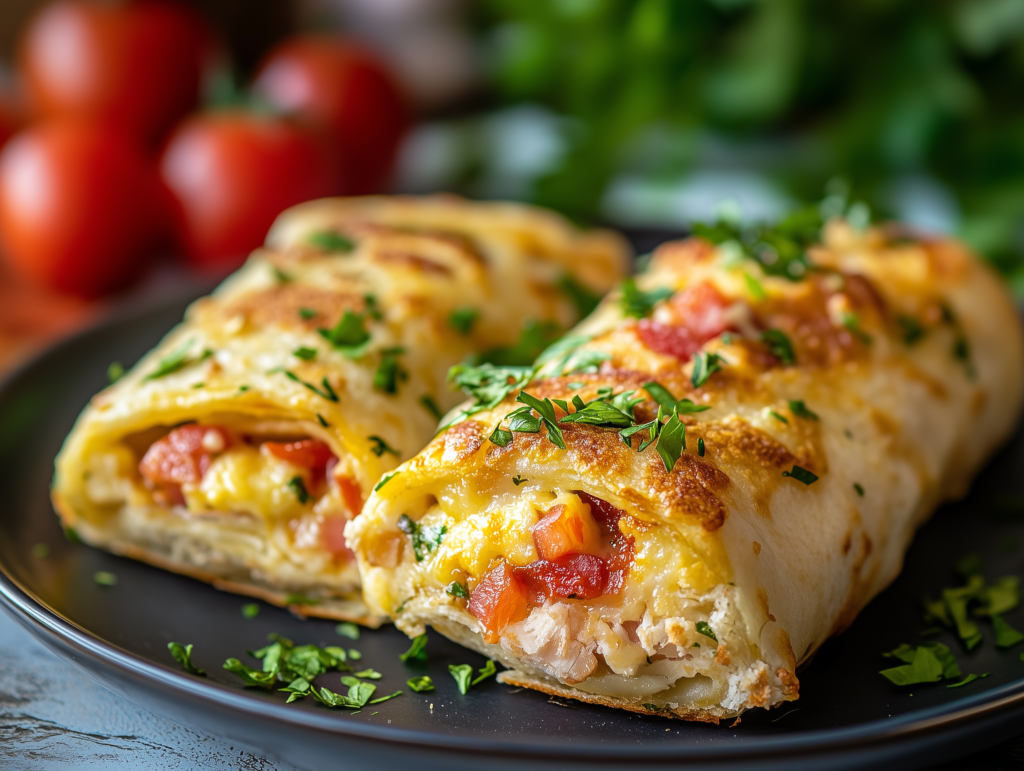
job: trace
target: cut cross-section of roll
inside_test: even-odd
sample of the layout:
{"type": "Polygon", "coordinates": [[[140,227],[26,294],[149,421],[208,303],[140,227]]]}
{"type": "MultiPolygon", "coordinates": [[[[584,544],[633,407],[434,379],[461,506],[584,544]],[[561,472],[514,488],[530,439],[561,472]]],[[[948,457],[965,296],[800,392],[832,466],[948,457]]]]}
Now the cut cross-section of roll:
{"type": "Polygon", "coordinates": [[[647,272],[608,297],[593,315],[529,369],[460,368],[453,374],[474,398],[448,417],[453,424],[379,487],[345,533],[360,562],[368,605],[414,636],[428,626],[507,665],[502,681],[627,710],[713,721],[798,698],[797,666],[852,621],[861,608],[897,575],[912,534],[942,500],[963,494],[980,466],[1014,427],[1022,400],[1022,335],[1013,302],[994,274],[955,242],[911,237],[894,229],[856,230],[839,218],[807,234],[792,221],[752,236],[721,226],[700,231],[705,236],[659,247],[647,272]]]}
{"type": "Polygon", "coordinates": [[[323,200],[293,208],[278,219],[263,249],[211,296],[194,303],[182,324],[117,383],[96,396],[80,418],[57,459],[53,501],[64,522],[89,543],[310,614],[378,623],[360,599],[358,571],[342,537],[345,523],[358,513],[379,477],[422,448],[434,434],[441,414],[460,400],[445,384],[447,368],[476,353],[501,361],[525,355],[555,329],[575,324],[588,297],[605,293],[623,276],[629,252],[621,238],[607,232],[580,232],[551,212],[513,204],[473,203],[452,197],[372,198],[323,200]]]}

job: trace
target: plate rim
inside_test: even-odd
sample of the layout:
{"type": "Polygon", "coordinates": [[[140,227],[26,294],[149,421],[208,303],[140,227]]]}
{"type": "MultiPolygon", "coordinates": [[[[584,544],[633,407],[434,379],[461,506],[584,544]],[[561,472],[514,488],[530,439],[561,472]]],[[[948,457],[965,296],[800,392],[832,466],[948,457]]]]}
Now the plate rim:
{"type": "MultiPolygon", "coordinates": [[[[1024,676],[1011,683],[957,699],[949,703],[843,727],[750,739],[733,744],[697,743],[687,747],[685,758],[680,756],[679,744],[630,746],[534,744],[439,733],[358,722],[345,722],[332,713],[289,709],[281,702],[258,699],[246,690],[195,678],[122,648],[79,625],[51,607],[15,577],[11,567],[0,558],[0,603],[18,622],[44,643],[57,642],[56,653],[67,660],[67,647],[139,684],[159,690],[161,698],[196,699],[208,707],[229,709],[238,715],[288,728],[310,730],[335,741],[389,742],[411,749],[524,759],[610,763],[705,762],[736,762],[782,760],[817,753],[832,753],[850,750],[862,753],[896,743],[923,739],[943,730],[1004,715],[1016,708],[1024,708],[1024,676]]],[[[195,299],[195,292],[180,292],[159,302],[125,302],[89,326],[62,339],[26,359],[0,379],[0,397],[39,366],[87,338],[102,335],[117,326],[195,299]]]]}

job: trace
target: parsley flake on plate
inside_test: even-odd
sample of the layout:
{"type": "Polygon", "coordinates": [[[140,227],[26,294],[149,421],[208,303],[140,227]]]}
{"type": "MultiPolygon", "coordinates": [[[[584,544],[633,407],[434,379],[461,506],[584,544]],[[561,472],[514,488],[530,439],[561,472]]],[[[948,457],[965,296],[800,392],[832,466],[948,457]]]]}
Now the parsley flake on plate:
{"type": "Polygon", "coordinates": [[[184,669],[187,673],[199,676],[205,676],[205,672],[194,665],[191,660],[192,644],[185,645],[175,642],[169,642],[167,645],[168,649],[172,656],[184,669]]]}
{"type": "Polygon", "coordinates": [[[103,586],[114,587],[117,583],[117,577],[113,573],[106,571],[96,571],[93,576],[95,583],[103,586]]]}
{"type": "Polygon", "coordinates": [[[496,673],[496,668],[493,660],[489,660],[485,666],[479,670],[477,677],[473,678],[473,668],[470,664],[454,665],[449,665],[448,668],[450,673],[455,680],[460,693],[465,695],[471,687],[496,673]]]}
{"type": "Polygon", "coordinates": [[[360,636],[360,631],[358,626],[351,622],[342,622],[336,625],[335,630],[336,634],[346,637],[353,640],[358,640],[360,636]]]}
{"type": "Polygon", "coordinates": [[[125,373],[125,369],[121,362],[115,361],[108,366],[107,373],[108,383],[112,385],[123,377],[125,373]]]}
{"type": "Polygon", "coordinates": [[[418,662],[422,663],[427,661],[427,654],[425,649],[428,639],[425,633],[414,638],[409,649],[398,657],[403,663],[418,662]]]}
{"type": "Polygon", "coordinates": [[[434,685],[432,679],[428,676],[420,676],[407,680],[407,684],[410,689],[417,693],[426,693],[434,690],[434,685]]]}
{"type": "Polygon", "coordinates": [[[244,618],[251,619],[259,615],[260,611],[260,606],[256,603],[249,603],[242,606],[241,612],[244,618]]]}

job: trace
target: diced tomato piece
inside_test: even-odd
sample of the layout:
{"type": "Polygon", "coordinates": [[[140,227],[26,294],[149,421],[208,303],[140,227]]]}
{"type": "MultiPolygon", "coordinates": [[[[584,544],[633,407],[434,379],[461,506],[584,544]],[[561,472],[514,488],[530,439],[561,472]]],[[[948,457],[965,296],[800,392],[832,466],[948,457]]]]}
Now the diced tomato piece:
{"type": "Polygon", "coordinates": [[[709,341],[730,328],[725,319],[725,311],[729,305],[728,300],[710,284],[702,283],[675,294],[670,300],[668,306],[674,321],[668,324],[644,318],[638,324],[638,334],[644,345],[655,352],[674,357],[684,362],[688,361],[709,341]]]}
{"type": "Polygon", "coordinates": [[[638,324],[637,331],[641,341],[646,347],[657,353],[674,357],[683,362],[689,361],[702,347],[702,343],[698,342],[686,328],[663,324],[650,319],[642,319],[638,324]]]}
{"type": "Polygon", "coordinates": [[[578,599],[593,599],[603,595],[609,572],[605,562],[601,557],[589,554],[573,554],[554,560],[539,560],[527,566],[516,569],[516,573],[531,591],[550,597],[578,599]]]}
{"type": "Polygon", "coordinates": [[[544,560],[554,560],[568,554],[579,553],[597,553],[600,548],[600,533],[586,505],[568,506],[564,504],[559,504],[546,512],[533,528],[533,537],[540,558],[544,560]]]}
{"type": "Polygon", "coordinates": [[[575,492],[584,503],[589,504],[591,514],[601,531],[604,542],[609,546],[606,561],[608,572],[608,578],[604,594],[617,594],[621,591],[624,581],[633,563],[635,554],[635,539],[622,533],[619,524],[620,519],[629,515],[605,501],[582,491],[575,492]]]}
{"type": "Polygon", "coordinates": [[[299,441],[283,443],[267,441],[262,444],[269,453],[278,458],[294,465],[311,470],[316,475],[323,475],[330,459],[334,456],[328,445],[324,442],[312,439],[304,439],[299,441]]]}
{"type": "Polygon", "coordinates": [[[501,632],[508,626],[526,618],[529,612],[529,606],[527,589],[516,574],[516,570],[504,560],[500,565],[491,570],[472,591],[468,605],[469,611],[481,622],[485,630],[484,638],[489,643],[497,643],[500,639],[501,632]]]}
{"type": "Polygon", "coordinates": [[[341,516],[328,516],[323,521],[321,527],[321,540],[325,549],[335,555],[351,558],[353,555],[347,546],[344,535],[344,530],[349,519],[341,516]]]}
{"type": "Polygon", "coordinates": [[[209,467],[211,458],[225,451],[233,443],[227,429],[217,426],[189,424],[173,430],[168,435],[152,444],[140,462],[139,470],[143,477],[154,485],[197,483],[202,479],[209,467]]]}
{"type": "Polygon", "coordinates": [[[335,478],[341,492],[343,500],[351,516],[355,516],[359,514],[364,503],[362,491],[358,483],[350,477],[344,476],[335,478]]]}

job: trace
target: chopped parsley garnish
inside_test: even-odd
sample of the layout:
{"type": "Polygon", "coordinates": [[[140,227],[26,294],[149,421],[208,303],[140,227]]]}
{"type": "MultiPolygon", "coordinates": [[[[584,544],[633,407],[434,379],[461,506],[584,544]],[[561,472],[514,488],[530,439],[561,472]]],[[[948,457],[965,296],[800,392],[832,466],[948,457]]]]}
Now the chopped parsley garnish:
{"type": "Polygon", "coordinates": [[[951,679],[962,676],[961,670],[947,647],[939,643],[926,643],[913,647],[905,644],[891,652],[883,655],[905,661],[904,665],[883,670],[879,673],[898,686],[902,686],[939,681],[944,678],[951,679]]]}
{"type": "Polygon", "coordinates": [[[318,315],[318,311],[308,308],[300,308],[298,311],[298,315],[304,320],[310,320],[318,315]]]}
{"type": "Polygon", "coordinates": [[[537,374],[547,377],[557,377],[567,374],[592,374],[598,372],[601,363],[612,358],[611,354],[597,350],[580,348],[584,344],[590,341],[590,336],[578,335],[568,335],[549,346],[536,359],[537,374]]]}
{"type": "Polygon", "coordinates": [[[293,276],[292,276],[276,266],[271,265],[271,270],[276,280],[282,284],[289,283],[293,280],[293,276]]]}
{"type": "Polygon", "coordinates": [[[457,423],[474,414],[493,408],[503,401],[510,393],[525,386],[532,377],[533,371],[530,367],[500,367],[485,363],[477,366],[457,365],[449,370],[448,380],[459,387],[474,400],[471,406],[461,409],[449,425],[457,423]]]}
{"type": "Polygon", "coordinates": [[[32,554],[35,558],[44,559],[50,555],[50,549],[47,543],[37,543],[32,548],[32,554]]]}
{"type": "Polygon", "coordinates": [[[1024,634],[1010,626],[1000,615],[992,615],[991,617],[995,639],[995,643],[998,648],[1007,648],[1015,646],[1024,640],[1024,634]]]}
{"type": "Polygon", "coordinates": [[[440,421],[443,416],[443,414],[439,406],[433,396],[429,394],[425,394],[420,397],[419,402],[436,420],[440,421]]]}
{"type": "Polygon", "coordinates": [[[630,278],[622,283],[619,303],[623,313],[626,317],[645,318],[650,314],[656,304],[669,298],[675,293],[671,288],[661,287],[646,291],[639,289],[634,278],[630,278]]]}
{"type": "Polygon", "coordinates": [[[692,414],[702,412],[712,408],[707,405],[698,405],[686,398],[677,401],[668,390],[655,381],[645,383],[643,387],[655,402],[664,407],[666,411],[676,410],[680,414],[692,414]]]}
{"type": "Polygon", "coordinates": [[[185,645],[175,642],[169,642],[167,645],[168,649],[172,656],[183,668],[187,673],[199,676],[205,676],[205,672],[194,665],[191,660],[192,644],[185,645]]]}
{"type": "Polygon", "coordinates": [[[717,637],[707,622],[703,621],[698,621],[695,626],[698,633],[711,639],[718,643],[717,637]]]}
{"type": "Polygon", "coordinates": [[[377,704],[389,700],[398,696],[402,695],[403,692],[400,690],[386,696],[377,698],[372,700],[367,703],[371,704],[377,704]]]}
{"type": "Polygon", "coordinates": [[[318,248],[323,251],[328,252],[341,252],[346,253],[350,252],[354,249],[355,245],[353,241],[347,237],[335,231],[317,231],[308,235],[306,239],[307,243],[318,248]]]}
{"type": "Polygon", "coordinates": [[[770,352],[774,356],[787,366],[791,366],[795,364],[796,360],[792,343],[788,335],[780,329],[768,329],[760,333],[760,340],[768,347],[770,352]]]}
{"type": "Polygon", "coordinates": [[[513,436],[510,430],[501,429],[500,422],[499,423],[488,437],[490,442],[495,445],[501,447],[505,447],[513,441],[513,436]]]}
{"type": "Polygon", "coordinates": [[[364,354],[371,337],[365,326],[365,315],[361,313],[355,313],[350,310],[345,310],[344,314],[334,327],[330,329],[320,328],[316,331],[336,349],[348,358],[357,358],[364,354]]]}
{"type": "Polygon", "coordinates": [[[439,546],[447,530],[447,525],[435,526],[422,526],[415,522],[404,513],[398,519],[397,526],[400,530],[410,536],[411,542],[416,560],[420,562],[439,546]]]}
{"type": "Polygon", "coordinates": [[[398,657],[403,663],[418,662],[422,663],[427,661],[427,654],[425,649],[428,639],[425,633],[414,638],[409,649],[398,657]]]}
{"type": "Polygon", "coordinates": [[[470,664],[454,665],[449,665],[448,669],[455,680],[460,693],[465,695],[470,688],[496,673],[496,668],[493,660],[489,660],[485,666],[479,670],[477,677],[472,678],[473,668],[470,664]]]}
{"type": "Polygon", "coordinates": [[[864,345],[869,345],[873,342],[871,336],[861,328],[859,318],[856,314],[849,312],[843,312],[840,317],[842,326],[846,329],[864,345]]]}
{"type": "Polygon", "coordinates": [[[330,425],[322,415],[316,412],[317,419],[321,426],[329,429],[330,425]]]}
{"type": "Polygon", "coordinates": [[[117,585],[117,577],[113,573],[106,571],[96,571],[93,576],[95,583],[99,584],[99,585],[111,587],[117,585]]]}
{"type": "Polygon", "coordinates": [[[405,351],[403,347],[393,347],[381,350],[381,358],[373,379],[373,385],[375,389],[387,394],[393,394],[397,393],[399,383],[408,379],[408,373],[400,364],[397,357],[405,351]]]}
{"type": "MultiPolygon", "coordinates": [[[[547,398],[541,400],[522,390],[517,396],[516,401],[524,404],[538,413],[547,430],[547,437],[559,449],[566,449],[562,432],[557,423],[553,403],[547,398]]],[[[512,415],[519,413],[520,425],[530,425],[526,420],[530,416],[528,411],[524,414],[521,409],[512,415]]],[[[522,430],[535,434],[539,428],[530,432],[528,428],[516,429],[517,420],[513,418],[510,422],[510,431],[522,430]]]]}
{"type": "Polygon", "coordinates": [[[792,414],[797,417],[810,420],[817,421],[819,420],[819,416],[808,408],[805,404],[803,400],[789,400],[788,402],[789,408],[792,414]]]}
{"type": "Polygon", "coordinates": [[[451,327],[463,335],[468,335],[471,331],[473,326],[478,319],[480,315],[478,311],[471,307],[465,307],[454,310],[448,317],[448,322],[451,327]]]}
{"type": "Polygon", "coordinates": [[[446,593],[454,597],[465,599],[469,599],[469,593],[465,585],[456,581],[450,584],[446,589],[446,593]]]}
{"type": "Polygon", "coordinates": [[[634,424],[632,409],[627,412],[612,405],[605,401],[598,399],[585,404],[574,413],[566,415],[559,420],[559,424],[578,423],[610,428],[627,428],[634,424]]]}
{"type": "Polygon", "coordinates": [[[248,603],[242,606],[241,612],[244,618],[251,619],[257,617],[260,612],[260,606],[256,603],[248,603]]]}
{"type": "Polygon", "coordinates": [[[243,384],[239,386],[238,391],[239,393],[243,393],[249,391],[252,387],[246,384],[243,384]]]}
{"type": "Polygon", "coordinates": [[[357,672],[352,676],[360,678],[376,680],[380,679],[384,676],[375,669],[370,668],[357,672]]]}
{"type": "Polygon", "coordinates": [[[665,466],[666,472],[671,472],[686,446],[686,428],[675,411],[661,429],[657,444],[656,449],[665,466]]]}
{"type": "Polygon", "coordinates": [[[747,289],[753,297],[755,301],[760,301],[765,299],[767,295],[763,287],[759,281],[748,273],[744,272],[743,274],[747,289]]]}
{"type": "Polygon", "coordinates": [[[317,349],[303,346],[293,351],[293,355],[303,360],[308,361],[314,360],[317,356],[318,352],[317,349]]]}
{"type": "Polygon", "coordinates": [[[118,361],[114,361],[107,367],[107,373],[108,383],[112,385],[124,376],[125,372],[124,366],[118,361]]]}
{"type": "Polygon", "coordinates": [[[372,443],[371,452],[378,457],[381,457],[385,452],[393,455],[399,457],[401,452],[389,446],[385,440],[379,436],[375,435],[369,435],[368,440],[372,443]]]}
{"type": "Polygon", "coordinates": [[[78,544],[82,543],[81,537],[77,533],[77,532],[72,526],[67,526],[63,528],[64,536],[67,542],[74,544],[78,544]]]}
{"type": "Polygon", "coordinates": [[[290,379],[302,385],[314,393],[329,401],[338,402],[339,398],[330,385],[325,375],[322,379],[321,388],[301,379],[291,371],[283,369],[276,369],[269,372],[280,372],[290,379]]]}
{"type": "Polygon", "coordinates": [[[336,625],[335,630],[336,634],[352,640],[358,640],[360,636],[360,631],[358,626],[351,622],[342,622],[336,625]]]}
{"type": "Polygon", "coordinates": [[[798,465],[794,465],[791,471],[782,471],[782,477],[790,477],[804,484],[809,486],[820,478],[812,472],[798,465]]]}
{"type": "Polygon", "coordinates": [[[557,286],[574,304],[580,318],[588,316],[599,304],[601,297],[597,294],[591,291],[588,287],[577,280],[570,273],[564,272],[559,279],[557,286]]]}
{"type": "Polygon", "coordinates": [[[900,315],[896,317],[896,321],[902,332],[902,340],[907,345],[912,345],[919,341],[924,335],[924,328],[917,319],[911,316],[900,315]]]}
{"type": "Polygon", "coordinates": [[[295,495],[300,504],[305,504],[312,498],[306,489],[304,480],[302,476],[295,476],[288,481],[287,486],[295,495]]]}
{"type": "Polygon", "coordinates": [[[205,383],[199,382],[200,383],[195,383],[190,387],[195,390],[205,388],[205,383]]]}
{"type": "Polygon", "coordinates": [[[393,471],[383,476],[373,489],[375,493],[382,488],[393,478],[398,475],[399,471],[393,471]]]}
{"type": "Polygon", "coordinates": [[[859,497],[864,497],[865,492],[863,486],[855,481],[853,484],[853,488],[859,497]]]}
{"type": "Polygon", "coordinates": [[[340,696],[326,689],[317,690],[312,684],[314,677],[329,671],[352,671],[347,662],[350,657],[342,648],[334,646],[321,648],[314,645],[297,646],[290,640],[280,635],[272,634],[267,637],[272,641],[270,645],[249,654],[262,662],[262,671],[252,668],[235,658],[228,658],[222,668],[239,676],[246,687],[272,688],[278,683],[287,685],[279,690],[289,693],[288,704],[309,695],[327,706],[356,708],[364,705],[372,694],[375,687],[346,676],[341,681],[350,687],[348,697],[340,696]]]}
{"type": "Polygon", "coordinates": [[[988,673],[980,675],[974,674],[973,673],[967,675],[962,681],[952,684],[945,686],[948,688],[954,688],[963,686],[977,679],[982,678],[988,676],[988,673]]]}
{"type": "Polygon", "coordinates": [[[718,354],[702,351],[695,356],[691,380],[693,386],[696,388],[703,386],[710,376],[715,372],[721,370],[728,362],[718,354]]]}
{"type": "Polygon", "coordinates": [[[738,252],[739,259],[755,259],[767,275],[784,277],[792,281],[800,280],[811,267],[807,255],[807,248],[819,240],[823,219],[818,207],[808,207],[794,212],[778,223],[770,226],[741,226],[733,221],[721,220],[712,225],[696,223],[691,227],[693,234],[722,247],[729,246],[732,251],[738,252]]]}
{"type": "Polygon", "coordinates": [[[434,690],[434,685],[432,679],[428,676],[420,676],[407,680],[407,686],[413,691],[417,693],[426,693],[434,690]]]}
{"type": "Polygon", "coordinates": [[[768,414],[773,418],[785,424],[789,425],[789,420],[775,410],[769,409],[768,414]]]}
{"type": "Polygon", "coordinates": [[[698,452],[698,457],[704,457],[706,450],[704,440],[703,438],[698,438],[698,444],[697,442],[698,452]]]}
{"type": "Polygon", "coordinates": [[[517,487],[524,483],[530,481],[526,478],[525,478],[520,475],[516,475],[512,480],[514,485],[517,487]]]}
{"type": "Polygon", "coordinates": [[[206,349],[197,357],[188,357],[196,338],[190,338],[166,356],[158,361],[157,368],[143,379],[144,382],[153,380],[174,373],[188,365],[202,361],[212,356],[212,351],[206,349]]]}

